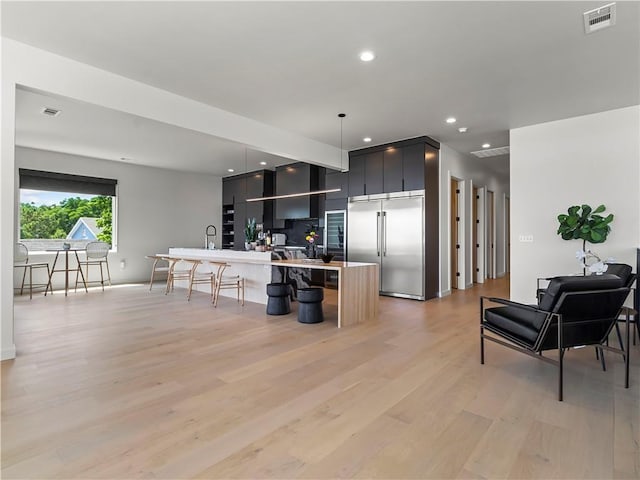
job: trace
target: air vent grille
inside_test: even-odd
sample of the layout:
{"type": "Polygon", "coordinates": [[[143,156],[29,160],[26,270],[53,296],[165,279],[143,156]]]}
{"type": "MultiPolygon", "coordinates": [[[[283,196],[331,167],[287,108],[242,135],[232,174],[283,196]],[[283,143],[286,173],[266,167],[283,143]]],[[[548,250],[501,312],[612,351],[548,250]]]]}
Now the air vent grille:
{"type": "Polygon", "coordinates": [[[46,108],[43,108],[41,113],[48,116],[54,117],[58,116],[61,112],[60,110],[54,108],[48,107],[44,107],[46,108]]]}
{"type": "Polygon", "coordinates": [[[615,25],[616,21],[616,4],[614,2],[593,10],[588,11],[583,14],[585,33],[588,34],[615,25]]]}
{"type": "Polygon", "coordinates": [[[508,154],[511,147],[507,146],[502,147],[487,149],[471,152],[469,152],[477,157],[482,158],[503,155],[508,154]]]}

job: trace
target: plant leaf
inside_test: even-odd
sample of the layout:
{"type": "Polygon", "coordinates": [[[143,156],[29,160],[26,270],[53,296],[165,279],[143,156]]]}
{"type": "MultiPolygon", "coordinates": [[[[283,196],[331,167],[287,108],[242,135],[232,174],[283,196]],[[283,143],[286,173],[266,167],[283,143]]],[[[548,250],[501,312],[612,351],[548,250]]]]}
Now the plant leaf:
{"type": "Polygon", "coordinates": [[[605,211],[605,206],[602,204],[601,203],[593,212],[594,214],[601,213],[605,211]]]}

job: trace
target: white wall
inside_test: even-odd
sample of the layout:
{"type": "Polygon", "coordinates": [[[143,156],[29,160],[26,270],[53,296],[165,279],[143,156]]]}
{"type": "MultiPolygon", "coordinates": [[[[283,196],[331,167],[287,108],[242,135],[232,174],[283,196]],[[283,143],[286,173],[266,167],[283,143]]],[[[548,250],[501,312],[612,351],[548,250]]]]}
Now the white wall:
{"type": "MultiPolygon", "coordinates": [[[[449,274],[450,266],[450,237],[451,233],[449,220],[450,216],[450,181],[452,177],[462,181],[462,189],[460,210],[465,222],[460,231],[464,239],[461,256],[464,260],[464,267],[461,272],[460,287],[465,288],[473,284],[472,259],[472,246],[473,225],[472,204],[474,187],[487,189],[495,192],[496,244],[497,276],[503,275],[505,271],[504,216],[504,194],[509,195],[509,183],[508,178],[500,176],[490,171],[479,167],[472,156],[462,154],[445,144],[441,144],[440,158],[440,295],[450,294],[451,279],[449,274]]],[[[482,230],[484,219],[480,218],[482,230]]],[[[483,198],[479,204],[484,205],[483,198]]]]}
{"type": "MultiPolygon", "coordinates": [[[[151,264],[144,255],[168,252],[168,248],[180,246],[201,248],[204,244],[205,227],[209,224],[216,225],[221,236],[222,188],[221,176],[187,173],[133,165],[124,163],[27,148],[17,147],[15,153],[17,182],[18,168],[24,168],[82,175],[112,178],[118,180],[117,195],[117,252],[112,252],[108,255],[112,282],[117,283],[148,281],[151,264]],[[124,270],[120,268],[120,262],[124,258],[126,266],[124,270]]],[[[64,286],[64,274],[55,274],[54,279],[54,289],[64,286]]],[[[53,255],[43,254],[38,256],[38,260],[52,262],[53,255]]],[[[16,216],[20,190],[16,188],[16,216]]],[[[222,238],[217,238],[218,246],[222,238]]]]}
{"type": "Polygon", "coordinates": [[[635,265],[635,250],[640,244],[640,105],[511,130],[511,187],[512,231],[511,296],[516,301],[531,302],[535,300],[536,278],[576,272],[580,270],[574,253],[582,247],[582,241],[566,241],[556,234],[558,224],[557,215],[565,212],[569,206],[586,203],[595,206],[603,203],[615,216],[608,239],[604,244],[590,245],[591,249],[602,257],[614,257],[619,261],[635,265]],[[534,243],[519,243],[518,235],[533,235],[534,243]]]}

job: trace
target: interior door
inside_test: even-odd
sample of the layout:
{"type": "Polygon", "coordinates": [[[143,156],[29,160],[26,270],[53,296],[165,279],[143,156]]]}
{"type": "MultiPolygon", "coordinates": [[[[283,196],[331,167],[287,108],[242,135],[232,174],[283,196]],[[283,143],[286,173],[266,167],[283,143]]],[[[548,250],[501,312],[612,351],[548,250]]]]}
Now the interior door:
{"type": "Polygon", "coordinates": [[[367,201],[349,202],[348,207],[347,236],[347,255],[349,261],[376,263],[380,264],[380,254],[381,250],[379,229],[381,220],[380,215],[380,207],[381,203],[378,199],[374,201],[367,201]]]}
{"type": "Polygon", "coordinates": [[[473,283],[478,283],[478,274],[479,270],[478,265],[478,250],[479,246],[478,235],[479,222],[478,209],[479,191],[477,187],[473,187],[472,212],[472,273],[473,283]]]}
{"type": "Polygon", "coordinates": [[[419,298],[424,298],[424,230],[423,197],[390,198],[382,201],[382,267],[381,292],[399,294],[419,298]]]}
{"type": "Polygon", "coordinates": [[[452,289],[458,289],[459,271],[459,250],[460,246],[459,241],[459,189],[458,181],[452,178],[451,179],[450,188],[451,192],[450,211],[450,229],[451,233],[450,242],[450,281],[452,289]]]}
{"type": "Polygon", "coordinates": [[[495,271],[495,248],[494,244],[495,240],[494,236],[495,228],[495,218],[494,211],[495,213],[494,200],[494,192],[490,191],[487,191],[487,259],[486,270],[488,278],[496,278],[495,271]]]}

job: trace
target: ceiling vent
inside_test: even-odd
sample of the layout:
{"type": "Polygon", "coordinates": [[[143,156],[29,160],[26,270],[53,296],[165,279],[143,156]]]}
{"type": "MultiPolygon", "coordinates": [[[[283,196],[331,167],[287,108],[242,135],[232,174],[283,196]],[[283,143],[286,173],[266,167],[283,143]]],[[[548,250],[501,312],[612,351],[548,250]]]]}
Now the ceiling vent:
{"type": "Polygon", "coordinates": [[[48,107],[46,107],[42,109],[41,113],[48,116],[54,117],[58,116],[61,112],[60,110],[48,107]]]}
{"type": "Polygon", "coordinates": [[[616,4],[614,2],[593,10],[588,11],[583,14],[585,33],[588,34],[598,31],[616,24],[616,4]]]}
{"type": "Polygon", "coordinates": [[[502,155],[509,154],[509,146],[487,149],[471,152],[469,152],[477,157],[482,158],[502,155]]]}

